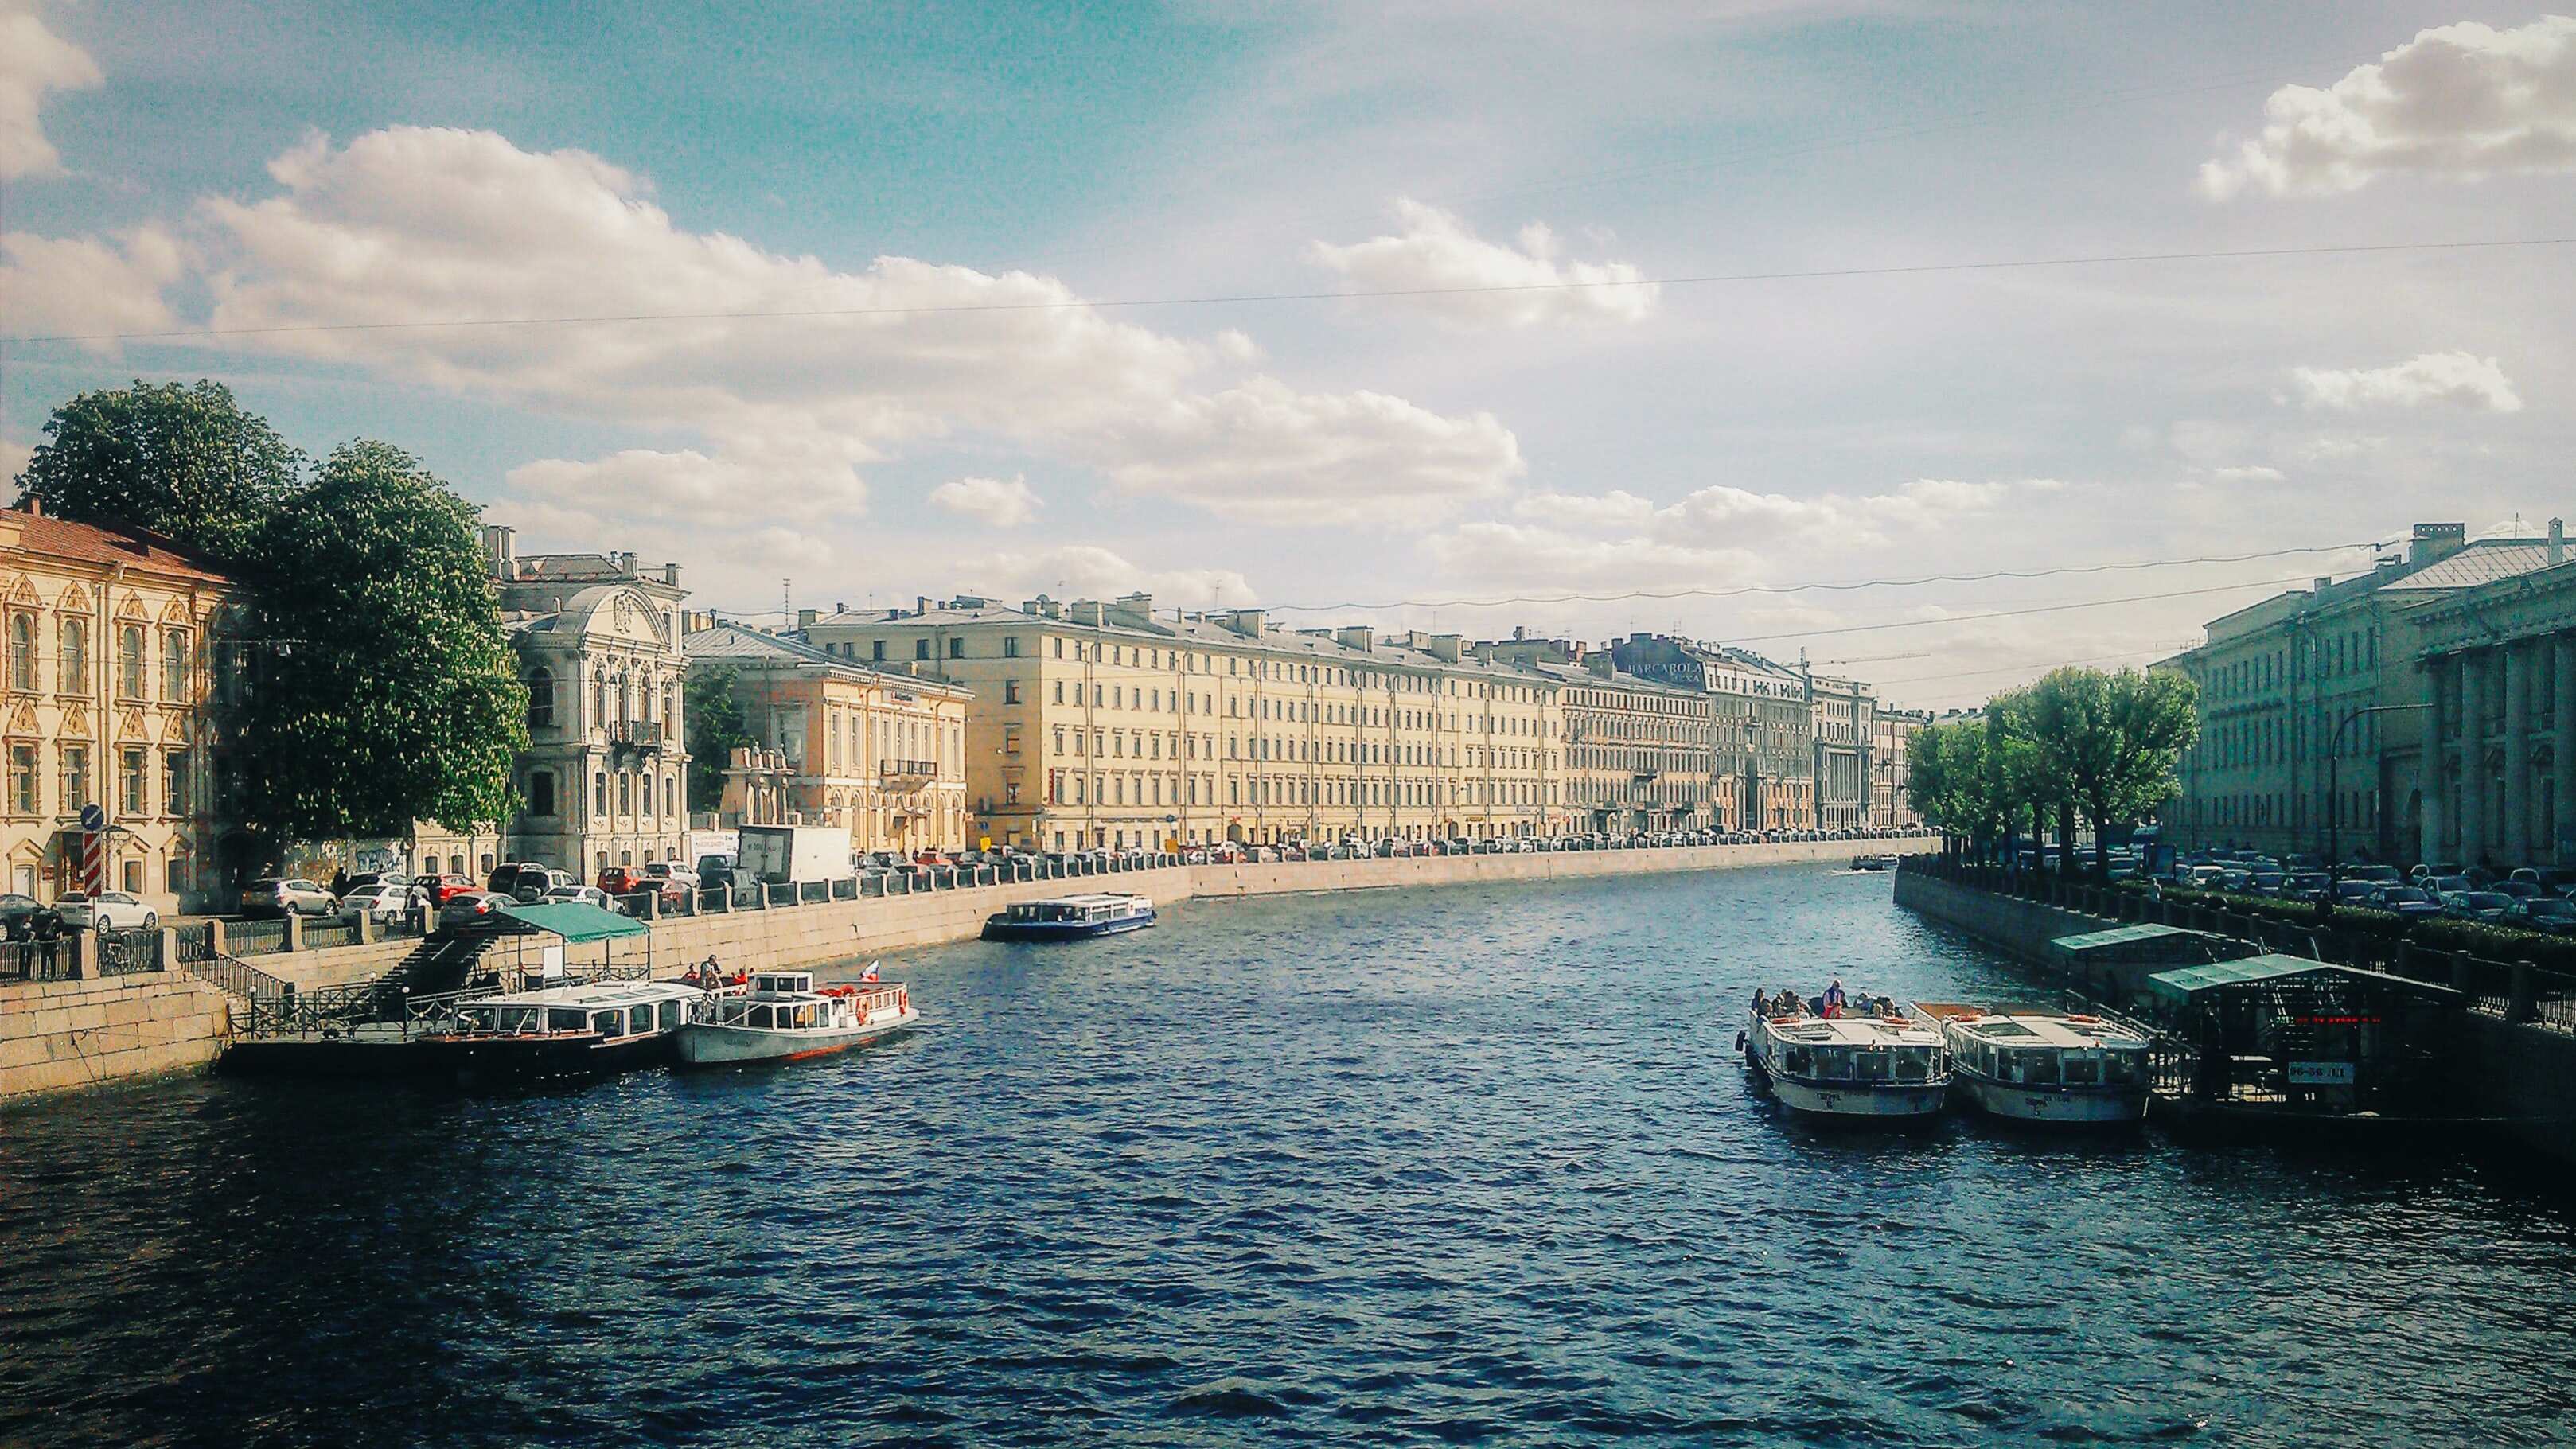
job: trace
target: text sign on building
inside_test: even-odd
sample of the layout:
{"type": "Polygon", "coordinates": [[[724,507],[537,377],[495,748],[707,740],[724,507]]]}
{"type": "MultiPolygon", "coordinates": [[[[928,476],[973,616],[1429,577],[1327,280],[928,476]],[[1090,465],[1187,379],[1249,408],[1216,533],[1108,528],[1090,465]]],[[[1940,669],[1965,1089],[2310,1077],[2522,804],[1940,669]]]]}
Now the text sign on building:
{"type": "Polygon", "coordinates": [[[1738,672],[1711,669],[1707,671],[1707,684],[1712,691],[1783,700],[1803,700],[1805,696],[1803,681],[1743,674],[1738,672]]]}
{"type": "Polygon", "coordinates": [[[2287,1082],[2292,1085],[2326,1085],[2349,1086],[2355,1083],[2355,1064],[2348,1062],[2292,1061],[2287,1066],[2287,1082]]]}

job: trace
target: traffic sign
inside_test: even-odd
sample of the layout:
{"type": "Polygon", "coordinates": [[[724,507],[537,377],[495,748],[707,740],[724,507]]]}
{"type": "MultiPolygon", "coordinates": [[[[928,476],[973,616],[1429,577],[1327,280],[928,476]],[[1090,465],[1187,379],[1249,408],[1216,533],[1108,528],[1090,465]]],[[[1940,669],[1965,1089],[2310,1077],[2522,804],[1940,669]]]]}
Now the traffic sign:
{"type": "Polygon", "coordinates": [[[87,832],[99,832],[106,828],[106,817],[102,806],[96,803],[82,805],[79,815],[80,827],[87,832]]]}

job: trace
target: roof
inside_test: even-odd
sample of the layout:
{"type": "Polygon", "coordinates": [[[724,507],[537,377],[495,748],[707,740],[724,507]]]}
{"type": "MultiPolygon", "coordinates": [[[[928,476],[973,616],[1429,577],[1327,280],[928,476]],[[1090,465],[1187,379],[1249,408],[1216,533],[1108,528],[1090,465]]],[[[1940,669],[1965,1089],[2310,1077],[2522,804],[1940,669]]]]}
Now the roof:
{"type": "Polygon", "coordinates": [[[17,517],[20,528],[19,547],[28,553],[100,566],[117,565],[148,568],[158,573],[227,585],[230,579],[168,537],[137,527],[97,525],[26,513],[17,517]]]}
{"type": "Polygon", "coordinates": [[[2400,987],[2414,992],[2450,998],[2460,995],[2449,988],[2399,977],[2275,953],[2158,973],[2147,978],[2152,987],[2168,995],[2184,999],[2207,990],[2315,974],[2333,974],[2400,987]]]}
{"type": "Polygon", "coordinates": [[[855,681],[907,689],[970,696],[964,686],[877,667],[832,653],[799,637],[764,632],[733,623],[719,622],[707,628],[688,632],[683,644],[690,661],[713,660],[739,667],[767,669],[824,670],[855,681]]]}
{"type": "Polygon", "coordinates": [[[2053,952],[2073,954],[2172,940],[2176,945],[2205,943],[2216,939],[2207,933],[2155,923],[2136,923],[2115,928],[2056,938],[2048,944],[2053,952]]]}
{"type": "Polygon", "coordinates": [[[643,922],[579,900],[499,907],[499,913],[519,922],[562,937],[568,944],[583,944],[609,939],[646,934],[649,929],[643,922]]]}

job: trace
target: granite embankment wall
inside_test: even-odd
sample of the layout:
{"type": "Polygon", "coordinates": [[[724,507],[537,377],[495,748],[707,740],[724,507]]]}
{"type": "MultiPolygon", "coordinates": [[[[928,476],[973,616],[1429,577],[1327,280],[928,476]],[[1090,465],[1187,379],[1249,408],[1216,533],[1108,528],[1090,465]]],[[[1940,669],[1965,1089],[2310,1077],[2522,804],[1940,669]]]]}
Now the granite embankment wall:
{"type": "MultiPolygon", "coordinates": [[[[2450,1063],[2452,1092],[2462,1114],[2515,1119],[2514,1139],[2564,1164],[2576,1164],[2576,1036],[2540,1026],[2514,1023],[2477,1011],[2459,1012],[2450,1063]]],[[[2045,964],[2048,943],[2059,937],[2113,928],[2119,921],[1992,893],[1905,870],[1895,882],[1895,903],[1966,932],[2004,952],[2033,965],[2045,964]]],[[[2055,985],[2055,972],[2043,971],[2042,977],[2055,985]]],[[[2130,996],[2144,985],[2130,982],[2130,996]]]]}
{"type": "Polygon", "coordinates": [[[212,986],[182,972],[165,971],[86,979],[0,984],[0,1103],[110,1081],[201,1068],[212,1062],[230,1033],[228,1000],[212,986]]]}
{"type": "MultiPolygon", "coordinates": [[[[1530,882],[1848,860],[1856,851],[1897,849],[1908,842],[1815,842],[1771,845],[1178,867],[656,920],[648,937],[614,943],[612,960],[675,972],[712,954],[726,965],[820,966],[857,957],[972,938],[987,915],[1012,902],[1091,891],[1135,892],[1169,903],[1200,896],[1237,897],[1495,882],[1530,882]]],[[[201,980],[175,973],[0,987],[0,1101],[117,1078],[202,1066],[218,1055],[231,1030],[225,997],[201,980]]],[[[397,964],[416,942],[398,939],[353,946],[250,957],[247,964],[308,991],[369,980],[397,964]]],[[[598,946],[572,949],[576,966],[597,960],[598,946]]]]}

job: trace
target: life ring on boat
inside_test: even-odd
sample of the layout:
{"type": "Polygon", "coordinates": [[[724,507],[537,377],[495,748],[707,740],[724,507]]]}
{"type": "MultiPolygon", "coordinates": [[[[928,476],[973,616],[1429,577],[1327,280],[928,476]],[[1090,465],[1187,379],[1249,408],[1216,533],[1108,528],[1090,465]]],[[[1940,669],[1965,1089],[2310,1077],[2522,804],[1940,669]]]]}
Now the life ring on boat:
{"type": "Polygon", "coordinates": [[[2101,1018],[2095,1015],[2079,1014],[2071,1014],[2066,1018],[2069,1022],[2083,1024],[2100,1024],[2101,1018]]]}

